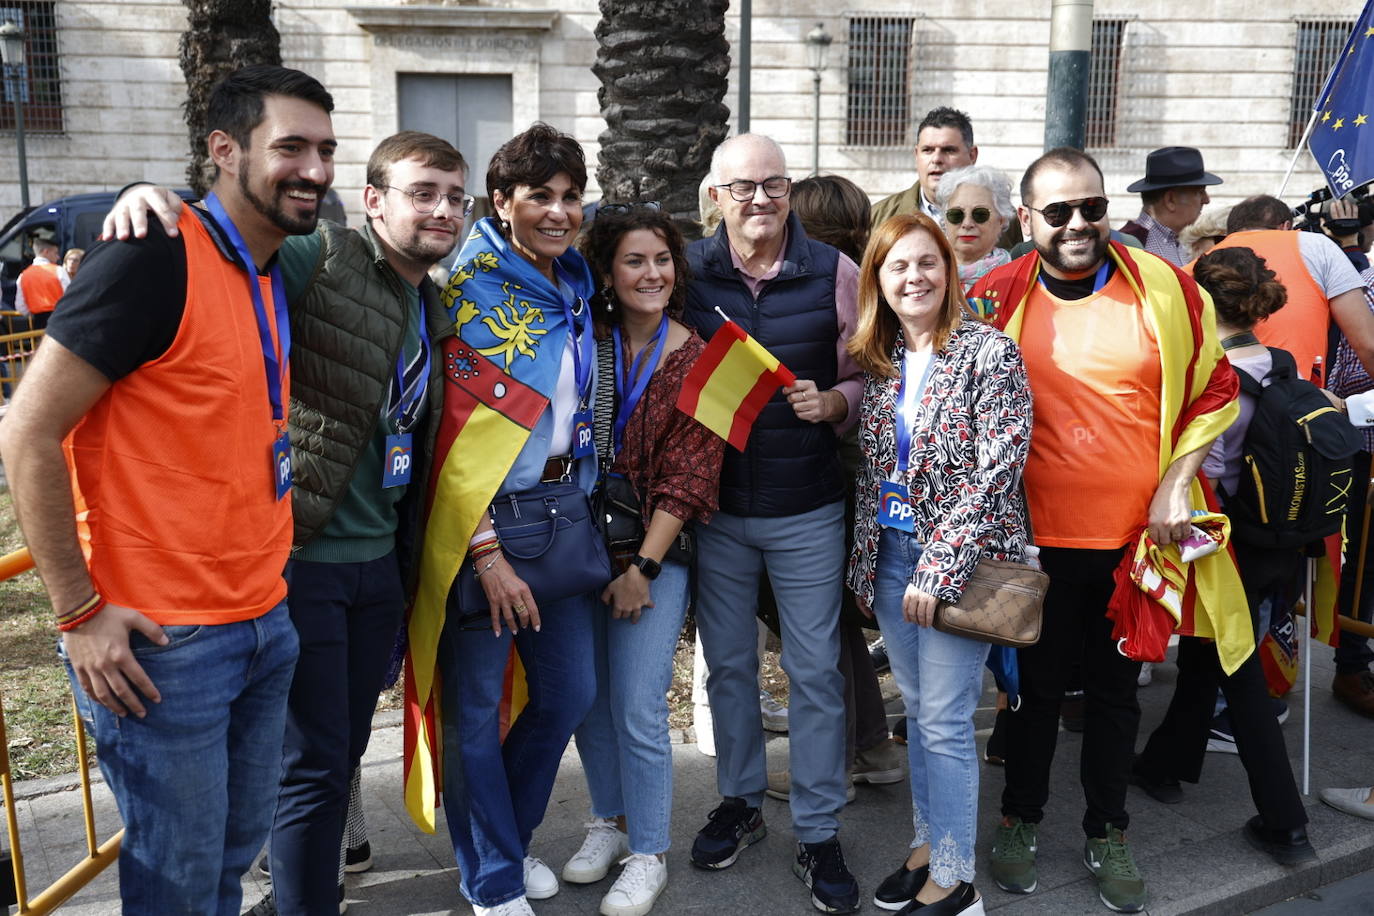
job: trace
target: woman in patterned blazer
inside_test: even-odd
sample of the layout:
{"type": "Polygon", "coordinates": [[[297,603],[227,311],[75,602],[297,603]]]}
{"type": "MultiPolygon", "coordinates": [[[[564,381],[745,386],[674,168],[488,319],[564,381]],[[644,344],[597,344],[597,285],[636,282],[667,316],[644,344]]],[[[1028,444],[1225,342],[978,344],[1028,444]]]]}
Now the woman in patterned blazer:
{"type": "Polygon", "coordinates": [[[867,374],[859,421],[863,461],[857,488],[855,546],[850,558],[848,581],[863,606],[873,609],[884,634],[894,675],[907,707],[914,835],[906,860],[876,890],[875,906],[905,912],[919,908],[923,916],[984,913],[981,899],[973,885],[978,777],[972,716],[980,691],[988,644],[942,633],[931,627],[938,602],[956,602],[980,558],[1022,559],[1025,542],[1019,481],[1029,448],[1032,402],[1019,348],[1003,334],[965,315],[954,255],[940,228],[922,213],[893,216],[873,234],[861,265],[857,328],[848,349],[867,374]]]}

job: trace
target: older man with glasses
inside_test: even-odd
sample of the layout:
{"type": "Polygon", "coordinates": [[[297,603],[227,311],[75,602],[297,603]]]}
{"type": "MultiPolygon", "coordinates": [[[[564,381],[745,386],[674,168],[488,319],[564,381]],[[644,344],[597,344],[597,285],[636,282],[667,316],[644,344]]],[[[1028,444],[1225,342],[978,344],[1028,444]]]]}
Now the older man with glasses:
{"type": "MultiPolygon", "coordinates": [[[[1020,343],[1035,401],[1035,421],[1024,481],[1036,542],[1050,582],[1040,642],[1019,652],[1022,705],[1009,719],[1003,817],[994,837],[990,871],[999,887],[1013,893],[1030,893],[1037,888],[1036,851],[1057,737],[1059,708],[1070,663],[1082,657],[1086,715],[1080,772],[1086,804],[1084,863],[1097,880],[1100,899],[1113,911],[1138,913],[1146,904],[1146,889],[1125,837],[1127,788],[1140,714],[1136,693],[1140,662],[1121,653],[1106,611],[1124,555],[1132,557],[1143,528],[1163,548],[1189,533],[1191,512],[1206,506],[1199,470],[1212,441],[1235,420],[1237,383],[1217,341],[1212,306],[1191,280],[1161,260],[1110,242],[1102,174],[1093,158],[1076,149],[1059,147],[1032,163],[1022,180],[1020,219],[1036,250],[982,277],[971,296],[999,304],[994,322],[1020,343]]],[[[1243,591],[1228,550],[1187,564],[1195,635],[1213,637],[1230,671],[1254,648],[1243,591]]]]}
{"type": "Polygon", "coordinates": [[[768,782],[759,707],[755,620],[760,576],[766,569],[778,603],[784,667],[790,677],[791,805],[798,850],[794,872],[810,887],[813,905],[826,912],[851,912],[859,907],[859,887],[844,862],[837,835],[839,813],[846,801],[845,723],[838,629],[843,567],[845,478],[838,452],[838,434],[856,421],[862,375],[844,349],[855,324],[858,269],[854,262],[830,246],[809,239],[789,205],[790,183],[782,150],[768,137],[746,134],[727,140],[713,154],[711,196],[723,213],[723,230],[688,247],[692,275],[684,318],[707,338],[722,324],[718,307],[788,366],[799,379],[763,407],[743,453],[727,450],[721,475],[720,510],[708,525],[698,526],[697,623],[710,673],[706,686],[714,715],[718,784],[724,798],[694,842],[691,861],[700,868],[721,869],[733,864],[743,848],[766,834],[760,807],[768,782]]]}

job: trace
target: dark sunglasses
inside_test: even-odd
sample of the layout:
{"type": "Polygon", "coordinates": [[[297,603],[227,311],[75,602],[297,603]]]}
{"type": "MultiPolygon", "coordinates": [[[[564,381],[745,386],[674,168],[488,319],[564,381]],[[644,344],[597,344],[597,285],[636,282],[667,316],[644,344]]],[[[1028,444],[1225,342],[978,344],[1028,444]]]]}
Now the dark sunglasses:
{"type": "MultiPolygon", "coordinates": [[[[963,224],[965,217],[965,210],[961,208],[950,208],[945,213],[945,217],[948,224],[952,226],[963,224]]],[[[981,225],[989,221],[992,215],[990,209],[985,207],[975,207],[969,212],[974,222],[981,225]]]]}
{"type": "Polygon", "coordinates": [[[598,213],[607,215],[626,214],[639,210],[658,211],[662,208],[659,201],[640,201],[628,203],[602,203],[598,208],[598,213]]]}
{"type": "Polygon", "coordinates": [[[1027,208],[1040,213],[1047,224],[1052,228],[1059,228],[1069,223],[1074,210],[1079,210],[1086,222],[1096,222],[1102,219],[1107,213],[1109,201],[1104,197],[1093,197],[1074,201],[1065,201],[1052,203],[1043,208],[1027,208]]]}

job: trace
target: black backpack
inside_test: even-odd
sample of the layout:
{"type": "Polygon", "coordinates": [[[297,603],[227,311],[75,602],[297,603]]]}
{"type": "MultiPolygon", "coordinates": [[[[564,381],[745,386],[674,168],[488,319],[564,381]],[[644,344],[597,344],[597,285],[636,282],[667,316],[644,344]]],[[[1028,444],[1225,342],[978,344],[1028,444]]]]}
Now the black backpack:
{"type": "Polygon", "coordinates": [[[1241,389],[1256,398],[1256,409],[1244,439],[1238,491],[1226,501],[1226,511],[1231,521],[1231,536],[1238,542],[1259,547],[1300,548],[1340,531],[1353,480],[1352,456],[1364,446],[1359,434],[1314,383],[1299,377],[1293,356],[1284,349],[1269,348],[1274,364],[1262,383],[1235,366],[1241,389]]]}

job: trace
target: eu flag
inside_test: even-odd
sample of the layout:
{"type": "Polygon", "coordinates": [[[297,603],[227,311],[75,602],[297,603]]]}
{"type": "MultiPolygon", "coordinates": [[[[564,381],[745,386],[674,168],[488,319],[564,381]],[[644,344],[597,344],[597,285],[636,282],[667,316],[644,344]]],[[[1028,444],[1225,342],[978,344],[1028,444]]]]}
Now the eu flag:
{"type": "Polygon", "coordinates": [[[1339,197],[1374,178],[1374,125],[1368,122],[1374,114],[1374,0],[1368,0],[1346,44],[1314,106],[1316,121],[1310,137],[1309,148],[1334,194],[1339,197]]]}

